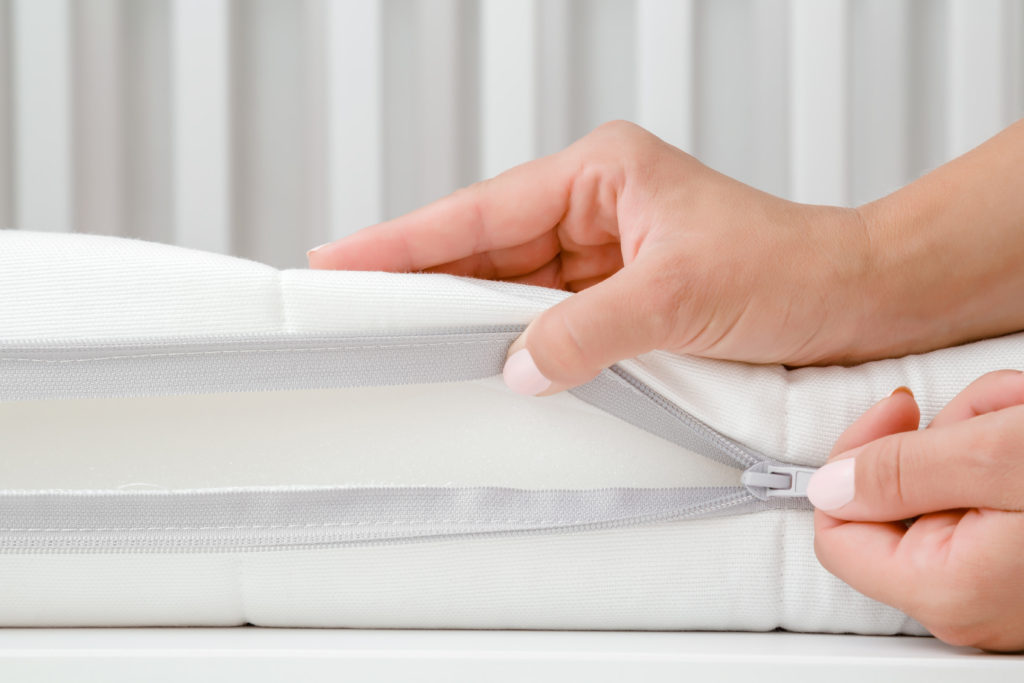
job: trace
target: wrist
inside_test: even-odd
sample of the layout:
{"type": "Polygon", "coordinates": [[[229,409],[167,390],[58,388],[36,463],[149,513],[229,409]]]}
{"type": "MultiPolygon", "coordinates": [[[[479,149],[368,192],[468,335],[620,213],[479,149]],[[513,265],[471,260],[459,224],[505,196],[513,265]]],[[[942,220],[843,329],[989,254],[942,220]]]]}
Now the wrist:
{"type": "Polygon", "coordinates": [[[1024,309],[1021,305],[1021,266],[1024,261],[1024,241],[1018,236],[1022,231],[999,221],[980,206],[971,206],[960,196],[963,189],[928,177],[888,196],[858,208],[867,238],[870,268],[863,287],[862,325],[867,359],[904,356],[1024,329],[1024,309]]]}

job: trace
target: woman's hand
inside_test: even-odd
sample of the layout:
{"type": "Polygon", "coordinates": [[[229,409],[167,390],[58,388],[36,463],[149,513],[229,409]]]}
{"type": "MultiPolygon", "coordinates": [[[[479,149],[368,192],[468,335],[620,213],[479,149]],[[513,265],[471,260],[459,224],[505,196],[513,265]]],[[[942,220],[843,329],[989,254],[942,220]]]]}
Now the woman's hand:
{"type": "Polygon", "coordinates": [[[864,224],[856,210],[796,204],[756,190],[709,169],[691,157],[631,123],[608,123],[559,153],[519,166],[400,218],[377,225],[308,253],[313,268],[438,272],[527,283],[581,292],[539,316],[511,349],[505,375],[510,386],[525,394],[550,393],[586,382],[611,363],[658,348],[719,358],[793,364],[857,361],[865,357],[865,282],[871,282],[872,257],[864,224]]]}
{"type": "Polygon", "coordinates": [[[964,390],[938,414],[925,430],[918,431],[919,407],[908,391],[898,391],[869,410],[836,443],[830,462],[812,477],[807,493],[818,509],[815,515],[815,549],[822,565],[862,593],[903,610],[939,638],[950,643],[1003,651],[1024,650],[1024,374],[1009,370],[986,374],[964,390]]]}
{"type": "Polygon", "coordinates": [[[859,210],[797,204],[760,192],[718,173],[638,127],[624,122],[608,123],[566,149],[457,192],[426,207],[309,252],[313,268],[440,272],[529,283],[581,292],[539,316],[512,347],[504,372],[508,384],[524,394],[550,393],[585,382],[611,363],[655,349],[744,361],[795,365],[854,362],[916,353],[1024,329],[1024,192],[1020,192],[1020,170],[1024,162],[1024,119],[972,151],[898,191],[859,210]]]}

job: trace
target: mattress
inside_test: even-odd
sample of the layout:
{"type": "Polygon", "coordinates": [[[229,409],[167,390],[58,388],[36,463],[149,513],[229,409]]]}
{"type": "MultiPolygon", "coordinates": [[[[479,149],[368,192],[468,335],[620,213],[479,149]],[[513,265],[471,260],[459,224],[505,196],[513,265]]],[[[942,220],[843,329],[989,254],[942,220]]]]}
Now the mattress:
{"type": "Polygon", "coordinates": [[[926,421],[969,382],[989,370],[1020,366],[1024,337],[1019,335],[850,368],[754,366],[655,352],[617,364],[583,387],[552,398],[521,397],[505,389],[498,377],[508,346],[535,315],[569,294],[552,290],[441,275],[277,270],[255,262],[136,240],[85,235],[0,231],[0,507],[0,626],[278,625],[282,626],[420,628],[743,630],[925,634],[921,626],[897,610],[866,598],[827,573],[814,558],[811,509],[802,490],[848,423],[899,384],[912,387],[926,421]]]}

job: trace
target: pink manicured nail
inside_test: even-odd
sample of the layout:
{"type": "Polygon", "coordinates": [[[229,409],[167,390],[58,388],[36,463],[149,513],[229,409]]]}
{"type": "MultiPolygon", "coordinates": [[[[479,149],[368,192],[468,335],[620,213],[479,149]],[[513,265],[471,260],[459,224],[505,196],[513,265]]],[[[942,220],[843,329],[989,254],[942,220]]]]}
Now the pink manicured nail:
{"type": "Polygon", "coordinates": [[[503,378],[508,387],[519,394],[530,395],[535,395],[545,390],[551,386],[551,382],[541,374],[528,350],[524,348],[514,353],[507,359],[503,369],[503,378]]]}
{"type": "Polygon", "coordinates": [[[815,507],[825,511],[835,510],[845,505],[853,500],[855,493],[855,456],[846,459],[827,464],[812,475],[807,487],[807,497],[815,507]]]}

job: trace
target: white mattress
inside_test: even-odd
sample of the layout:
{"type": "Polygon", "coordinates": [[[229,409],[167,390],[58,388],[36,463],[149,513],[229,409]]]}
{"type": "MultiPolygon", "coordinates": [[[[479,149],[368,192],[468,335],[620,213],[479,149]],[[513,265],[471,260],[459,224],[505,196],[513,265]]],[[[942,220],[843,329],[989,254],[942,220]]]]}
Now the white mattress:
{"type": "MultiPolygon", "coordinates": [[[[0,528],[0,625],[233,625],[446,628],[723,629],[921,634],[921,627],[897,611],[863,597],[825,572],[813,556],[810,510],[798,504],[692,519],[652,519],[628,525],[544,525],[537,529],[505,528],[503,519],[471,520],[487,533],[422,533],[423,520],[400,520],[418,530],[411,538],[373,535],[382,525],[395,523],[390,509],[356,522],[371,535],[341,540],[218,546],[202,539],[242,533],[270,536],[294,524],[234,511],[230,526],[205,523],[202,504],[179,519],[149,517],[146,504],[170,496],[229,497],[241,491],[253,502],[272,492],[287,492],[289,505],[319,491],[476,490],[485,487],[533,494],[618,491],[646,500],[670,489],[741,486],[742,467],[650,432],[643,422],[607,413],[583,394],[537,399],[514,396],[494,376],[382,386],[334,380],[333,358],[343,365],[354,340],[521,326],[565,293],[437,275],[280,271],[256,263],[134,240],[0,231],[0,398],[0,422],[6,453],[0,464],[0,505],[84,505],[130,501],[131,517],[100,528],[72,515],[64,523],[0,528]],[[298,370],[291,375],[280,368],[281,349],[298,370]]],[[[743,452],[766,454],[774,462],[816,467],[823,461],[834,439],[864,409],[902,383],[914,389],[926,421],[972,379],[989,370],[1020,366],[1024,337],[1012,336],[918,356],[848,368],[786,369],[694,359],[657,352],[620,364],[619,369],[677,411],[706,425],[743,452]]]]}

